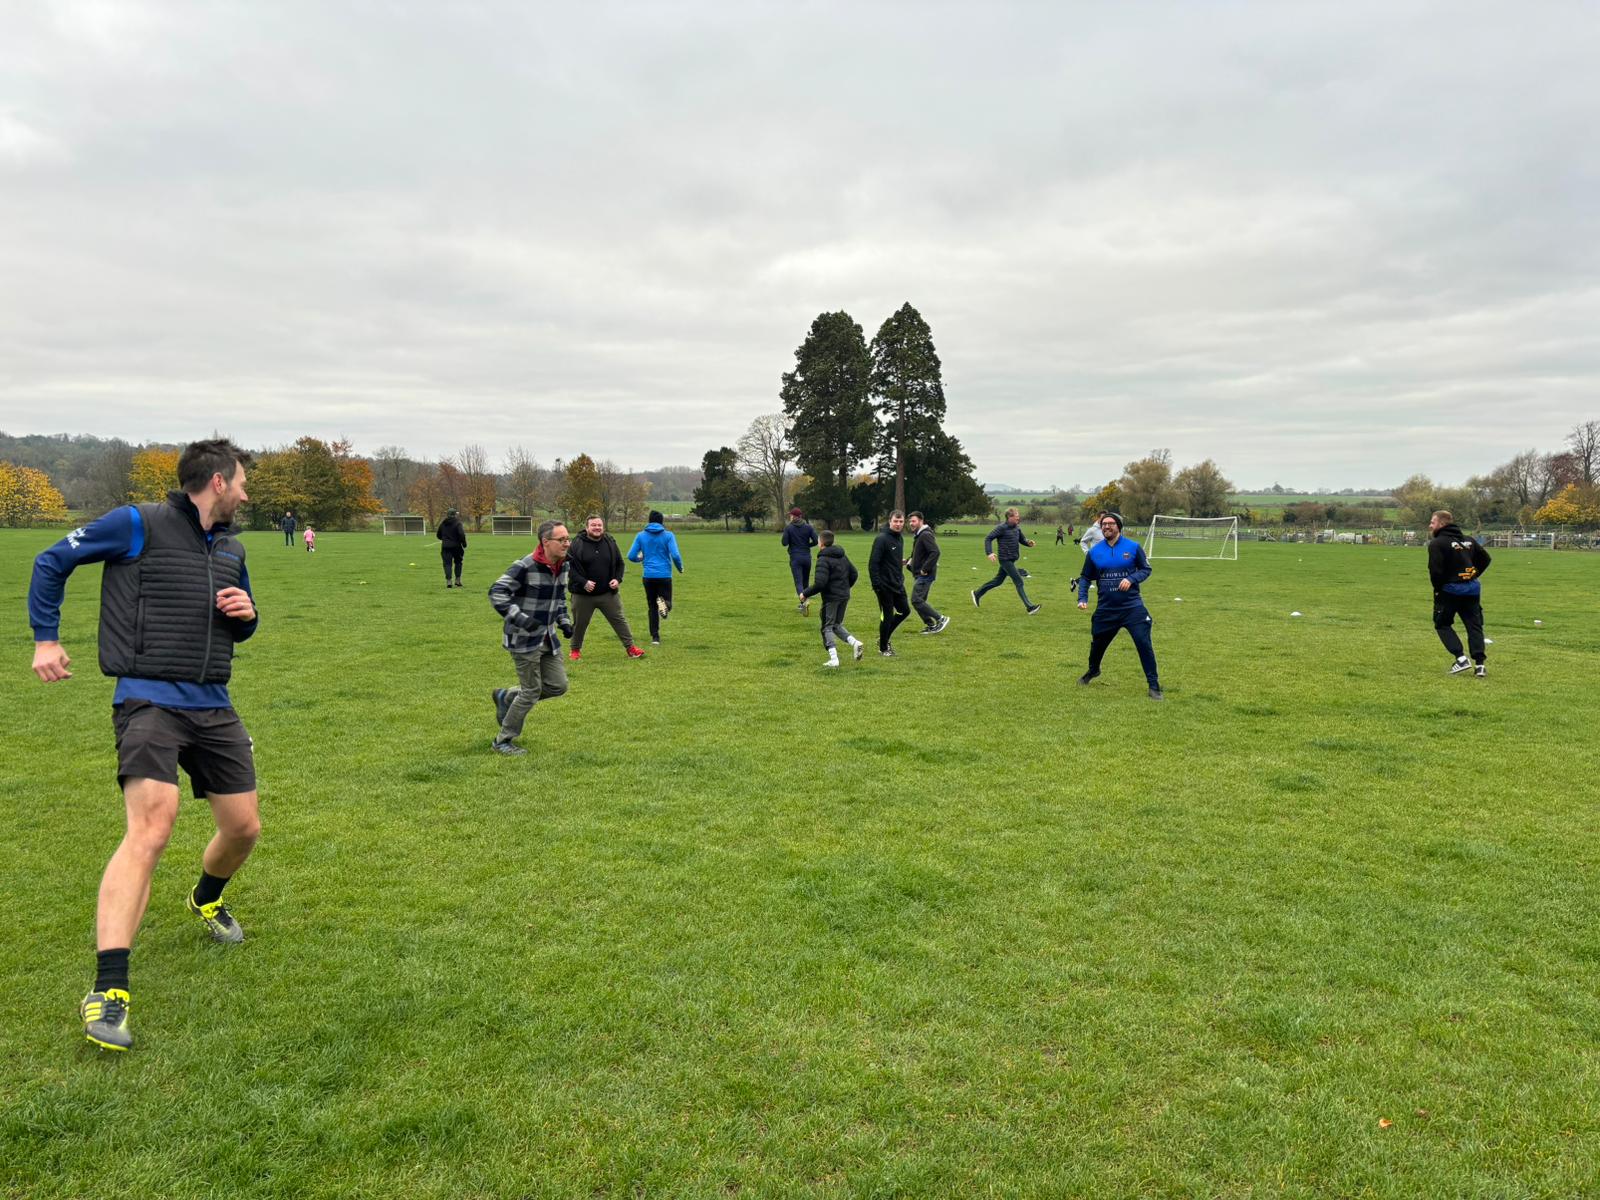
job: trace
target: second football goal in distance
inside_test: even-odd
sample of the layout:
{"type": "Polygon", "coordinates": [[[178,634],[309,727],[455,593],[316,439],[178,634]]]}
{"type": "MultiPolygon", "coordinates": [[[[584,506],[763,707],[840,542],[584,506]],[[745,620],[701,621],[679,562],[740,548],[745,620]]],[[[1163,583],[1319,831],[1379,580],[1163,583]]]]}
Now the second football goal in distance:
{"type": "Polygon", "coordinates": [[[1147,558],[1237,560],[1238,554],[1237,516],[1198,518],[1157,514],[1152,520],[1144,547],[1147,558]]]}

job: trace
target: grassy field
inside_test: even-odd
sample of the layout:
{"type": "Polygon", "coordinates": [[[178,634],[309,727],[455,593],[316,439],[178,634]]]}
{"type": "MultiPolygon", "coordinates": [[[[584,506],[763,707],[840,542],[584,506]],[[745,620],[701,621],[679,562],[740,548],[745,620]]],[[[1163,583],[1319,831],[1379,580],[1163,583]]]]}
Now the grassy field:
{"type": "MultiPolygon", "coordinates": [[[[464,591],[443,590],[431,541],[327,533],[313,556],[246,534],[263,625],[238,659],[233,696],[257,743],[265,837],[227,894],[249,941],[213,948],[181,906],[210,826],[203,804],[186,801],[133,958],[135,1051],[112,1057],[82,1043],[75,1005],[91,979],[93,894],[121,830],[107,681],[93,670],[97,569],[73,579],[63,631],[79,674],[49,688],[31,679],[24,606],[30,558],[50,534],[0,531],[0,596],[11,613],[10,668],[0,679],[0,873],[9,921],[0,954],[0,1195],[11,1197],[1017,1196],[1580,1197],[1600,1190],[1600,954],[1595,677],[1600,556],[1501,551],[1486,580],[1491,678],[1449,678],[1431,627],[1422,552],[1351,546],[1243,546],[1238,563],[1161,562],[1146,589],[1168,700],[1151,703],[1125,638],[1095,686],[1079,689],[1088,620],[1068,600],[1076,556],[1041,545],[1027,557],[1039,616],[998,590],[975,611],[966,591],[987,574],[976,539],[951,538],[934,598],[954,619],[937,639],[902,633],[898,656],[824,672],[815,622],[796,615],[776,538],[692,534],[664,646],[631,663],[598,621],[567,696],[534,710],[520,761],[491,755],[491,687],[512,681],[485,589],[519,547],[508,538],[473,540],[464,591]]],[[[863,582],[849,624],[871,634],[874,606],[863,582]]],[[[637,575],[626,600],[643,633],[637,575]]],[[[866,540],[846,539],[864,572],[866,540]]]]}

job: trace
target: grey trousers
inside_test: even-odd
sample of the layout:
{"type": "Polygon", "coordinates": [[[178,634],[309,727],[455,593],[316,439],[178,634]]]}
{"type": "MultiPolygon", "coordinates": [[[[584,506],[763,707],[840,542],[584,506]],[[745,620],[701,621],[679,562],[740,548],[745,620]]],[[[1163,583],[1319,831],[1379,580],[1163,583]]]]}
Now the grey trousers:
{"type": "Polygon", "coordinates": [[[928,594],[935,580],[934,576],[917,576],[914,581],[911,597],[911,605],[927,626],[932,626],[941,618],[941,614],[928,603],[928,594]]]}
{"type": "Polygon", "coordinates": [[[821,621],[821,635],[824,647],[831,650],[836,648],[838,640],[851,641],[852,636],[843,624],[844,616],[849,600],[824,600],[821,621]]]}
{"type": "Polygon", "coordinates": [[[569,689],[566,674],[560,652],[541,651],[533,654],[511,653],[520,685],[507,691],[511,703],[499,735],[499,740],[507,741],[520,735],[527,717],[538,701],[559,697],[569,689]]]}
{"type": "Polygon", "coordinates": [[[574,625],[574,632],[570,642],[572,651],[581,651],[586,631],[592,617],[597,610],[602,613],[625,648],[635,645],[629,624],[624,614],[619,593],[607,590],[603,592],[598,590],[594,593],[574,592],[568,597],[574,625]]]}

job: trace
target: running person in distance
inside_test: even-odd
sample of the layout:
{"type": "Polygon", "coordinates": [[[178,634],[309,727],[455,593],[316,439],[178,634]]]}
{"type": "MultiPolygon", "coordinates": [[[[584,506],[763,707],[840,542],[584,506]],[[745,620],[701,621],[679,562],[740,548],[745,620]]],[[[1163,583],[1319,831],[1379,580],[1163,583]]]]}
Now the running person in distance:
{"type": "Polygon", "coordinates": [[[900,510],[893,510],[875,539],[869,557],[868,577],[878,602],[880,613],[878,647],[881,657],[895,657],[891,642],[894,631],[910,616],[911,609],[904,583],[904,557],[903,531],[905,520],[900,510]]]}
{"type": "Polygon", "coordinates": [[[822,598],[821,637],[829,656],[822,666],[835,669],[839,666],[837,643],[843,639],[851,648],[857,662],[864,656],[864,645],[847,630],[843,624],[851,590],[860,575],[841,547],[835,545],[834,531],[824,530],[819,535],[820,547],[814,580],[803,594],[807,598],[817,594],[822,598]]]}
{"type": "Polygon", "coordinates": [[[805,521],[802,509],[795,507],[789,511],[789,521],[780,537],[781,543],[786,547],[797,600],[797,608],[802,616],[807,614],[807,601],[804,593],[809,583],[812,563],[811,548],[818,545],[818,537],[814,527],[805,521]]]}
{"type": "Polygon", "coordinates": [[[564,524],[548,519],[538,526],[538,544],[532,553],[514,562],[489,590],[490,602],[503,619],[503,646],[511,655],[518,682],[515,687],[492,690],[499,730],[490,748],[508,757],[527,753],[516,741],[536,703],[560,697],[569,689],[557,630],[571,637],[573,630],[566,602],[568,575],[567,557],[571,539],[564,524]]]}
{"type": "Polygon", "coordinates": [[[1100,522],[1103,538],[1085,557],[1079,580],[1078,608],[1086,611],[1089,583],[1095,582],[1099,598],[1092,619],[1092,638],[1087,672],[1079,679],[1079,685],[1087,685],[1100,674],[1103,656],[1120,629],[1127,629],[1136,647],[1152,700],[1163,699],[1151,634],[1153,619],[1141,600],[1139,587],[1153,572],[1140,544],[1122,535],[1122,519],[1119,513],[1107,512],[1100,522]]]}
{"type": "Polygon", "coordinates": [[[572,542],[567,557],[571,608],[574,626],[569,659],[576,662],[580,657],[587,629],[596,610],[603,614],[630,658],[641,658],[645,654],[635,643],[622,606],[620,587],[625,570],[625,559],[614,538],[606,532],[604,519],[598,514],[588,516],[584,529],[572,542]]]}
{"type": "Polygon", "coordinates": [[[441,545],[441,556],[445,577],[446,587],[462,588],[461,575],[465,549],[467,545],[467,536],[457,510],[452,508],[438,526],[435,536],[441,545]]]}
{"type": "Polygon", "coordinates": [[[1490,556],[1478,541],[1463,534],[1449,511],[1439,510],[1432,514],[1429,527],[1431,535],[1428,545],[1428,567],[1434,594],[1433,616],[1436,633],[1453,659],[1449,672],[1456,675],[1472,669],[1479,678],[1486,678],[1486,657],[1480,579],[1491,563],[1490,556]],[[1470,661],[1454,628],[1457,615],[1467,631],[1470,661]]]}
{"type": "Polygon", "coordinates": [[[84,564],[103,562],[98,644],[99,670],[116,680],[111,700],[126,827],[101,879],[96,916],[97,963],[94,986],[79,1006],[86,1039],[107,1050],[131,1049],[129,959],[150,895],[153,874],[174,827],[180,803],[179,770],[187,773],[195,796],[207,799],[217,830],[203,853],[199,880],[187,897],[187,907],[216,942],[242,943],[243,931],[221,900],[222,890],[247,859],[261,832],[252,742],[228,695],[234,645],[255,633],[258,621],[245,563],[245,549],[230,527],[238,507],[245,502],[247,454],[225,438],[188,444],[177,462],[180,487],[163,502],[116,508],[70,534],[35,558],[28,603],[35,639],[33,671],[46,684],[70,679],[69,659],[59,639],[60,607],[69,575],[84,564]]]}
{"type": "Polygon", "coordinates": [[[646,527],[637,535],[627,555],[628,561],[643,564],[642,574],[652,643],[659,645],[661,640],[661,625],[669,616],[673,606],[673,588],[672,571],[675,566],[680,575],[684,569],[675,536],[665,528],[663,514],[658,510],[650,510],[646,527]]]}
{"type": "Polygon", "coordinates": [[[940,551],[935,533],[920,511],[913,511],[906,519],[913,537],[912,555],[906,565],[913,578],[911,602],[913,608],[924,623],[921,634],[938,634],[949,625],[949,618],[933,608],[928,598],[931,588],[936,581],[940,551]]]}
{"type": "Polygon", "coordinates": [[[1024,536],[1020,528],[1020,514],[1017,508],[1008,508],[1002,521],[985,537],[984,551],[990,560],[997,563],[999,569],[993,578],[971,593],[974,606],[980,605],[983,595],[1010,579],[1014,585],[1027,613],[1031,615],[1039,611],[1040,606],[1029,600],[1018,566],[1021,544],[1032,548],[1036,543],[1024,536]]]}

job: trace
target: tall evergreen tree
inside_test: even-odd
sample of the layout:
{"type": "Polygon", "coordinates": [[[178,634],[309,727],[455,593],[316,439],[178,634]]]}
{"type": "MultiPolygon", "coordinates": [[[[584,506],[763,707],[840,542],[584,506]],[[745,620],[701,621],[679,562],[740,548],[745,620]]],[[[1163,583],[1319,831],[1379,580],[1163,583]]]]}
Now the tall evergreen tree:
{"type": "Polygon", "coordinates": [[[791,437],[797,465],[813,481],[797,499],[807,510],[830,525],[837,520],[848,521],[853,510],[849,490],[851,472],[875,450],[877,429],[868,392],[871,374],[871,360],[861,326],[843,311],[819,314],[795,355],[795,370],[784,374],[781,391],[785,415],[792,421],[791,437]]]}
{"type": "Polygon", "coordinates": [[[894,508],[906,510],[906,461],[908,449],[923,445],[941,429],[947,406],[942,388],[941,367],[928,324],[909,301],[883,323],[871,344],[871,393],[884,427],[879,470],[880,479],[894,473],[894,508]]]}

